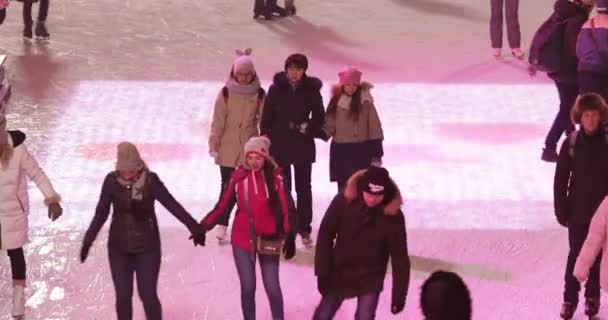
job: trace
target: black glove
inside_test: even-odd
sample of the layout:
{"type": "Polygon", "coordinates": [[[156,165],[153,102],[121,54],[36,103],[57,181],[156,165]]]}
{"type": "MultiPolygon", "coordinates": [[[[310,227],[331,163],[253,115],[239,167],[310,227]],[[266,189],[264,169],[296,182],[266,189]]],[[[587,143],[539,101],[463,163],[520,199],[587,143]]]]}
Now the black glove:
{"type": "Polygon", "coordinates": [[[566,216],[561,215],[557,215],[556,217],[559,224],[564,227],[568,227],[568,220],[566,216]]]}
{"type": "Polygon", "coordinates": [[[391,304],[391,310],[392,314],[397,314],[403,311],[403,310],[405,306],[405,299],[397,299],[393,298],[393,300],[391,304]]]}
{"type": "Polygon", "coordinates": [[[48,217],[53,221],[57,220],[62,214],[63,211],[59,203],[50,203],[48,207],[48,217]]]}
{"type": "Polygon", "coordinates": [[[330,291],[331,284],[330,277],[328,276],[317,276],[317,285],[319,293],[323,296],[329,293],[330,291]]]}
{"type": "Polygon", "coordinates": [[[283,253],[286,260],[290,260],[291,259],[295,256],[296,250],[295,240],[295,236],[288,236],[286,240],[283,249],[283,253]]]}
{"type": "Polygon", "coordinates": [[[193,241],[194,245],[195,246],[199,245],[201,246],[205,246],[206,236],[206,231],[205,229],[202,225],[198,224],[191,231],[192,235],[188,238],[193,241]]]}
{"type": "Polygon", "coordinates": [[[88,256],[91,245],[92,244],[83,243],[80,252],[80,259],[81,263],[84,263],[88,256]]]}

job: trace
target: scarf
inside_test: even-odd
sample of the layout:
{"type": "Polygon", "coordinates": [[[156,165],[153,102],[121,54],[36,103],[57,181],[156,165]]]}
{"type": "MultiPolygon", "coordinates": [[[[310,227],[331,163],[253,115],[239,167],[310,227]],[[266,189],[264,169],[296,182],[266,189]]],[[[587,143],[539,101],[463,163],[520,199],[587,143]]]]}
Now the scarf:
{"type": "Polygon", "coordinates": [[[130,188],[131,192],[131,199],[139,201],[143,200],[144,189],[147,176],[148,172],[148,168],[144,168],[141,172],[138,177],[133,180],[126,180],[121,177],[119,173],[117,173],[117,180],[121,185],[125,187],[130,188]]]}
{"type": "Polygon", "coordinates": [[[244,85],[239,83],[231,77],[227,80],[225,85],[228,89],[230,94],[234,93],[238,95],[250,95],[257,94],[261,86],[260,82],[257,75],[252,82],[248,84],[244,85]]]}

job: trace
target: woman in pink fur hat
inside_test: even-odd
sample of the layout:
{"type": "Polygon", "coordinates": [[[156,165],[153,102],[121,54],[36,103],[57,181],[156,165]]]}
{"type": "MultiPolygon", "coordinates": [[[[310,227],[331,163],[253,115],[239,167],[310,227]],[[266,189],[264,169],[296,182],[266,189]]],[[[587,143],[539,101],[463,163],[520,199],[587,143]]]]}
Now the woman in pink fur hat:
{"type": "Polygon", "coordinates": [[[370,91],[373,87],[370,83],[362,81],[362,72],[353,67],[348,67],[338,73],[339,83],[332,87],[332,95],[326,111],[326,121],[321,134],[326,141],[332,139],[330,150],[330,180],[337,182],[339,191],[343,189],[348,179],[354,172],[366,168],[371,164],[381,165],[381,159],[383,155],[383,134],[381,122],[374,104],[373,98],[370,91]]]}

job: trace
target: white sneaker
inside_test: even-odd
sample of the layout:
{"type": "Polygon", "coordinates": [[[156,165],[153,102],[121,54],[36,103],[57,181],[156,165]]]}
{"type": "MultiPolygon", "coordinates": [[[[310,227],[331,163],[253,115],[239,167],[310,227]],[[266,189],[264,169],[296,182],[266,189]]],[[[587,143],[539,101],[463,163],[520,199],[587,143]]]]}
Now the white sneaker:
{"type": "Polygon", "coordinates": [[[17,285],[13,287],[13,306],[12,311],[11,313],[13,317],[22,317],[25,313],[25,303],[24,286],[18,285],[17,285]]]}
{"type": "Polygon", "coordinates": [[[217,237],[218,241],[223,242],[228,241],[227,226],[219,225],[218,225],[214,228],[217,230],[216,234],[216,239],[217,237]]]}

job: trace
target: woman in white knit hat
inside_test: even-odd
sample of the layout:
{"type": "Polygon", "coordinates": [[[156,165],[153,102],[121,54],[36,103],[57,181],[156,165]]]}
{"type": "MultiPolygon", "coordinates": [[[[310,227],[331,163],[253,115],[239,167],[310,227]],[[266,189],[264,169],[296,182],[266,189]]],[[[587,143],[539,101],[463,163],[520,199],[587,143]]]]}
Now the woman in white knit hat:
{"type": "Polygon", "coordinates": [[[87,259],[89,251],[97,235],[112,211],[113,216],[109,231],[108,244],[109,261],[112,278],[116,293],[116,310],[118,320],[132,320],[132,311],[133,280],[136,275],[139,294],[142,301],[147,320],[162,320],[161,304],[157,295],[157,287],[161,261],[161,247],[159,229],[155,211],[155,201],[158,201],[183,224],[188,228],[195,245],[205,245],[205,229],[175,200],[156,173],[149,170],[140,155],[135,145],[125,141],[117,146],[116,170],[109,173],[104,180],[99,201],[92,221],[85,235],[81,249],[80,258],[83,263],[87,259]]]}
{"type": "Polygon", "coordinates": [[[296,230],[295,215],[290,208],[288,195],[285,191],[280,170],[269,156],[270,141],[265,137],[253,137],[244,145],[245,163],[235,170],[225,191],[213,211],[206,216],[201,223],[207,230],[217,224],[231,199],[237,197],[238,207],[232,230],[232,239],[233,254],[241,287],[241,303],[244,320],[254,320],[256,315],[255,297],[256,279],[255,264],[256,256],[259,260],[264,287],[268,296],[273,320],[284,320],[283,299],[279,281],[279,264],[281,252],[285,255],[285,259],[291,259],[295,254],[295,234],[296,230]]]}
{"type": "Polygon", "coordinates": [[[26,136],[22,131],[6,131],[5,103],[0,103],[0,250],[6,250],[10,259],[13,282],[13,299],[12,316],[19,319],[25,316],[25,302],[24,289],[26,285],[26,264],[24,256],[23,246],[28,242],[28,226],[29,204],[26,177],[32,180],[44,196],[49,218],[54,221],[62,215],[62,209],[59,204],[60,197],[45,174],[36,161],[28,151],[24,143],[26,136]]]}
{"type": "MultiPolygon", "coordinates": [[[[208,147],[210,156],[213,157],[220,170],[221,180],[221,189],[222,193],[228,183],[231,175],[237,166],[243,159],[242,151],[245,144],[251,137],[259,135],[258,125],[261,114],[265,92],[261,87],[260,82],[255,70],[251,55],[252,50],[248,48],[244,50],[236,50],[237,57],[234,62],[225,85],[218,94],[215,104],[209,137],[208,147]]],[[[228,204],[218,223],[217,237],[220,242],[227,241],[227,227],[229,223],[230,215],[237,200],[233,197],[228,204]]]]}

